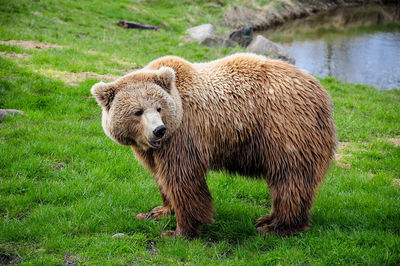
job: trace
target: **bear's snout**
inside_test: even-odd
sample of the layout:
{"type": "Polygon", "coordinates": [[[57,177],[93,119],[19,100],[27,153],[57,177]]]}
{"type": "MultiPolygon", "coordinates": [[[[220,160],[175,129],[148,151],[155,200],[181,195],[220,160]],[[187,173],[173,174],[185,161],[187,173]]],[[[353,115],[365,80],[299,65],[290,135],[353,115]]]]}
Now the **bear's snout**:
{"type": "Polygon", "coordinates": [[[153,130],[153,133],[156,137],[161,138],[163,137],[166,131],[166,127],[164,125],[160,125],[162,126],[159,126],[153,130]]]}

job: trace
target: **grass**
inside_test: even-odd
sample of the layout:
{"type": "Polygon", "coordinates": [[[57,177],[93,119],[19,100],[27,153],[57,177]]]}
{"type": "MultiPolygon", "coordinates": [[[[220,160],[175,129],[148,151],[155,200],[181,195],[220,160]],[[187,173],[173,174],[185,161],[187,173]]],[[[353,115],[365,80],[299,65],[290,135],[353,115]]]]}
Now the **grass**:
{"type": "Polygon", "coordinates": [[[400,137],[400,90],[380,91],[364,85],[345,84],[330,78],[320,80],[333,99],[339,140],[345,143],[339,150],[342,159],[332,165],[317,195],[312,213],[313,228],[297,237],[281,238],[273,235],[266,237],[258,236],[252,222],[271,209],[268,186],[260,180],[250,180],[240,176],[230,176],[223,172],[210,172],[207,181],[214,198],[216,213],[214,224],[204,226],[200,237],[192,240],[159,237],[161,231],[175,228],[175,217],[164,218],[161,222],[137,220],[134,216],[162,203],[155,182],[145,169],[138,164],[129,148],[119,146],[104,136],[100,121],[100,111],[89,91],[97,79],[87,79],[74,86],[43,74],[49,71],[112,73],[118,75],[129,69],[142,66],[153,59],[166,54],[180,55],[193,62],[214,59],[237,51],[225,49],[202,47],[184,42],[180,37],[188,27],[210,21],[217,24],[226,5],[219,5],[217,1],[148,1],[6,1],[0,0],[0,40],[20,39],[61,44],[64,49],[26,49],[16,46],[0,45],[1,53],[26,56],[0,57],[0,108],[22,109],[26,115],[9,117],[0,124],[0,262],[19,262],[25,264],[140,264],[144,263],[159,264],[377,264],[399,265],[400,258],[400,187],[393,182],[400,179],[400,148],[391,141],[400,137]],[[115,25],[120,18],[160,26],[162,32],[125,30],[115,25]],[[124,233],[126,237],[112,238],[115,233],[124,233]]]}

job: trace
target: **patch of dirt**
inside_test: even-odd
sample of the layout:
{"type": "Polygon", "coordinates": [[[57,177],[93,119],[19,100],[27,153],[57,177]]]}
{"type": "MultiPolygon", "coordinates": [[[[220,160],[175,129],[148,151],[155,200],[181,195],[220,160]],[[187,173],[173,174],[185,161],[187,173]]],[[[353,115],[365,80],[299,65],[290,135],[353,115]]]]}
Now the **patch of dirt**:
{"type": "Polygon", "coordinates": [[[73,266],[75,266],[82,263],[81,262],[82,257],[80,255],[66,254],[63,259],[63,263],[66,265],[73,266]]]}
{"type": "Polygon", "coordinates": [[[87,53],[91,55],[102,55],[103,53],[96,51],[92,50],[88,50],[87,53]]]}
{"type": "Polygon", "coordinates": [[[400,187],[400,179],[393,179],[393,186],[396,187],[400,187]]]}
{"type": "Polygon", "coordinates": [[[68,24],[66,22],[56,17],[54,17],[50,19],[56,23],[63,24],[68,24]]]}
{"type": "MultiPolygon", "coordinates": [[[[137,8],[133,6],[131,7],[129,7],[127,8],[135,13],[139,13],[142,11],[137,8]]],[[[147,13],[146,11],[145,13],[147,13]]]]}
{"type": "Polygon", "coordinates": [[[158,255],[157,254],[156,243],[155,241],[148,240],[150,241],[147,241],[148,246],[146,250],[154,256],[158,255]]]}
{"type": "Polygon", "coordinates": [[[41,17],[42,17],[42,13],[35,11],[37,12],[32,12],[30,13],[36,16],[41,17]]]}
{"type": "MultiPolygon", "coordinates": [[[[137,65],[134,63],[123,60],[116,58],[112,58],[110,61],[121,64],[121,65],[126,66],[132,69],[132,70],[128,70],[130,71],[137,68],[137,65]]],[[[89,50],[86,52],[91,55],[98,55],[105,56],[106,54],[97,51],[89,50]]]]}
{"type": "Polygon", "coordinates": [[[15,264],[19,264],[20,262],[20,260],[18,256],[10,254],[2,253],[0,253],[0,265],[15,264]]]}
{"type": "Polygon", "coordinates": [[[24,54],[10,53],[0,51],[0,56],[2,56],[8,59],[14,59],[23,58],[27,58],[31,57],[31,55],[23,53],[24,54]]]}
{"type": "Polygon", "coordinates": [[[135,63],[131,63],[120,59],[114,58],[110,60],[113,62],[118,63],[122,65],[131,67],[131,68],[133,67],[134,69],[138,67],[137,66],[135,63]]]}
{"type": "Polygon", "coordinates": [[[52,165],[52,168],[55,170],[59,170],[65,167],[66,164],[62,162],[60,163],[56,163],[52,165]]]}
{"type": "Polygon", "coordinates": [[[342,168],[349,169],[351,168],[351,164],[349,164],[341,162],[337,162],[337,165],[342,168]]]}
{"type": "Polygon", "coordinates": [[[19,46],[26,49],[46,49],[53,48],[60,49],[64,48],[63,46],[56,44],[45,43],[32,41],[15,40],[11,40],[5,41],[0,40],[0,44],[11,45],[19,46]]]}
{"type": "Polygon", "coordinates": [[[400,146],[400,138],[389,138],[388,140],[392,143],[397,147],[400,146]]]}
{"type": "Polygon", "coordinates": [[[343,151],[346,150],[351,149],[351,144],[347,142],[339,142],[337,147],[337,151],[335,155],[335,160],[337,164],[339,167],[348,169],[352,166],[350,164],[346,163],[345,163],[342,161],[346,159],[352,157],[352,154],[347,154],[343,151]]]}
{"type": "Polygon", "coordinates": [[[76,86],[81,82],[87,79],[91,78],[95,78],[101,80],[105,82],[110,82],[115,80],[121,76],[109,74],[104,74],[104,75],[92,72],[72,72],[62,71],[43,69],[37,70],[37,72],[41,74],[48,77],[58,79],[66,83],[76,86]]]}

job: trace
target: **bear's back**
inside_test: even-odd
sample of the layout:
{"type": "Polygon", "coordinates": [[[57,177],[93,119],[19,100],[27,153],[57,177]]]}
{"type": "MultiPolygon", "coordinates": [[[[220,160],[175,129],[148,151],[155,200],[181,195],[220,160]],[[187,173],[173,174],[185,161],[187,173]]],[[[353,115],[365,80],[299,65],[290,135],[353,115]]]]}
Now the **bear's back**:
{"type": "Polygon", "coordinates": [[[205,63],[191,63],[179,57],[173,56],[162,57],[150,63],[146,68],[151,69],[158,69],[162,66],[172,67],[176,73],[176,86],[181,96],[184,112],[190,112],[190,117],[200,116],[198,121],[204,121],[203,126],[222,127],[233,129],[253,128],[259,126],[265,127],[267,121],[274,123],[277,127],[284,128],[298,127],[312,130],[318,121],[332,124],[331,117],[332,105],[328,94],[314,77],[300,70],[294,66],[278,60],[271,60],[255,54],[243,53],[233,55],[217,60],[205,63]]]}
{"type": "MultiPolygon", "coordinates": [[[[336,131],[332,115],[332,105],[329,95],[315,78],[294,66],[278,60],[271,60],[264,57],[251,54],[238,54],[208,63],[193,64],[201,80],[201,87],[197,88],[195,98],[204,100],[197,111],[191,115],[197,116],[205,112],[208,116],[202,115],[199,130],[203,129],[204,134],[209,137],[209,131],[215,139],[208,140],[213,144],[217,155],[213,158],[219,158],[216,162],[215,169],[223,168],[246,175],[255,175],[261,172],[268,172],[276,167],[268,162],[278,162],[285,164],[301,164],[306,169],[313,169],[315,165],[320,165],[322,169],[326,169],[334,152],[336,144],[336,131]],[[243,154],[251,154],[252,160],[241,160],[243,154]],[[266,153],[257,153],[258,149],[266,153]],[[205,131],[205,124],[210,124],[205,131]]],[[[194,95],[186,95],[190,99],[194,95]]],[[[192,110],[195,103],[191,102],[192,110]]]]}
{"type": "Polygon", "coordinates": [[[318,127],[333,127],[333,121],[331,117],[332,105],[328,94],[314,77],[300,70],[294,66],[278,60],[271,60],[255,54],[244,53],[232,55],[218,60],[205,63],[191,63],[179,57],[173,56],[166,56],[152,62],[145,68],[158,69],[162,66],[172,67],[176,73],[176,85],[181,97],[184,111],[190,119],[199,123],[202,128],[221,129],[220,134],[232,133],[232,135],[241,134],[242,129],[267,128],[271,130],[271,134],[275,133],[281,136],[282,130],[301,131],[309,130],[313,131],[318,127]]]}

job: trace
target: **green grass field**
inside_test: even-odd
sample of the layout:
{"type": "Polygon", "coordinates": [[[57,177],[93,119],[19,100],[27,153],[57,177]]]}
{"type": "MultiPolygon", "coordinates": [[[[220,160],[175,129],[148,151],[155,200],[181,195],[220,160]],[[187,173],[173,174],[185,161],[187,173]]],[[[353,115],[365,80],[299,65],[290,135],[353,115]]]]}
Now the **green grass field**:
{"type": "Polygon", "coordinates": [[[38,49],[0,43],[0,108],[20,109],[26,112],[24,116],[7,117],[0,125],[0,263],[49,264],[192,264],[239,264],[246,265],[269,264],[341,264],[400,265],[400,90],[382,91],[363,85],[345,84],[330,78],[320,80],[333,99],[340,144],[337,157],[318,192],[312,212],[312,229],[295,237],[258,236],[252,221],[271,210],[267,183],[221,172],[210,172],[207,181],[213,196],[216,210],[215,223],[203,227],[201,237],[191,240],[160,237],[161,231],[173,229],[176,224],[174,216],[158,221],[136,220],[135,215],[162,204],[156,184],[148,172],[136,162],[130,149],[116,144],[106,137],[101,128],[101,111],[90,94],[90,87],[99,80],[97,74],[121,75],[132,69],[143,66],[151,60],[167,54],[179,55],[191,61],[206,61],[239,51],[241,49],[209,48],[187,43],[180,38],[187,28],[210,21],[218,25],[226,5],[220,5],[218,1],[160,1],[80,1],[64,0],[56,1],[0,0],[0,40],[28,40],[59,45],[63,48],[38,49]],[[119,27],[115,24],[120,19],[133,20],[162,27],[161,32],[128,30],[119,27]],[[115,233],[124,233],[125,237],[113,238],[115,233]],[[79,79],[84,71],[89,78],[79,79]]]}

